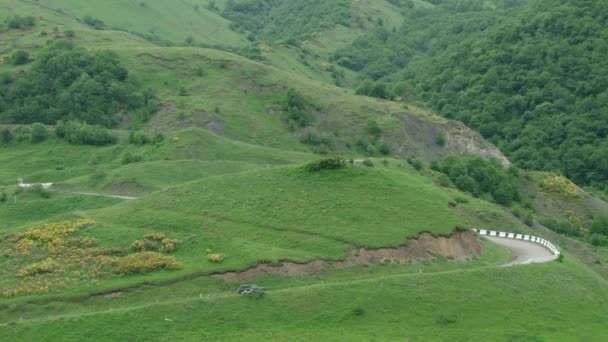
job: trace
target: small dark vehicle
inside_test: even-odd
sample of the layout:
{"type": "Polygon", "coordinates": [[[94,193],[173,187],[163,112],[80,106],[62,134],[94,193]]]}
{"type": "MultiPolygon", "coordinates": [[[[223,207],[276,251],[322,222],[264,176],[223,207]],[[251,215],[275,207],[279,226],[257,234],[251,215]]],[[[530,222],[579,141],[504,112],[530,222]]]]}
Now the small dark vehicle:
{"type": "Polygon", "coordinates": [[[257,285],[253,284],[247,284],[245,285],[241,285],[238,290],[238,294],[246,294],[251,293],[257,291],[265,291],[266,289],[257,285]]]}

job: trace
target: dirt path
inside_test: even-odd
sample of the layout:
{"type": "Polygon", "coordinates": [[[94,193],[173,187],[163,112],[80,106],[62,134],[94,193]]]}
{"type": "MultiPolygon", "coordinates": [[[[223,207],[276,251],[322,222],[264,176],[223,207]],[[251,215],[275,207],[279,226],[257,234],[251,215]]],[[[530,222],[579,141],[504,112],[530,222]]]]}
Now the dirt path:
{"type": "Polygon", "coordinates": [[[57,191],[63,193],[79,195],[92,196],[104,197],[121,199],[128,200],[134,200],[138,198],[136,197],[128,196],[112,195],[97,193],[77,192],[61,191],[57,191]]]}
{"type": "Polygon", "coordinates": [[[493,237],[485,236],[491,241],[505,247],[510,250],[513,256],[513,260],[509,263],[508,263],[503,266],[508,266],[522,264],[537,263],[548,262],[557,259],[558,256],[554,255],[552,252],[540,245],[527,241],[504,238],[493,237]]]}

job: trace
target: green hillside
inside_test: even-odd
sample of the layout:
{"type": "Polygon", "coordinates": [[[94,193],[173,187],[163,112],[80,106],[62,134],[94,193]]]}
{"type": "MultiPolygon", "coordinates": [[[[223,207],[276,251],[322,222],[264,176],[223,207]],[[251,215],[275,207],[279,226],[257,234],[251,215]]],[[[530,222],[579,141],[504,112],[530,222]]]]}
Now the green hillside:
{"type": "Polygon", "coordinates": [[[608,310],[608,204],[605,189],[603,45],[605,10],[593,1],[423,0],[232,0],[144,1],[0,0],[0,336],[9,341],[264,341],[597,341],[608,333],[603,319],[608,310]],[[559,248],[559,255],[521,241],[507,242],[477,235],[470,228],[534,235],[546,239],[559,248]],[[257,284],[265,289],[237,295],[243,284],[257,284]]]}

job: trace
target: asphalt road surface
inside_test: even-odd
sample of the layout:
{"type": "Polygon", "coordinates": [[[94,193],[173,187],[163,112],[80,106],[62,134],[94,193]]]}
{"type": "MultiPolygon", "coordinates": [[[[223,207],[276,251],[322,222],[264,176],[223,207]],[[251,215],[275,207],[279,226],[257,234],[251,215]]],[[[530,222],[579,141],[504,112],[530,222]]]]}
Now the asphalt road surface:
{"type": "Polygon", "coordinates": [[[513,260],[505,265],[506,266],[521,264],[538,263],[551,261],[557,259],[558,256],[553,254],[550,250],[538,244],[532,242],[520,240],[486,236],[490,240],[505,247],[510,250],[513,256],[513,260]]]}

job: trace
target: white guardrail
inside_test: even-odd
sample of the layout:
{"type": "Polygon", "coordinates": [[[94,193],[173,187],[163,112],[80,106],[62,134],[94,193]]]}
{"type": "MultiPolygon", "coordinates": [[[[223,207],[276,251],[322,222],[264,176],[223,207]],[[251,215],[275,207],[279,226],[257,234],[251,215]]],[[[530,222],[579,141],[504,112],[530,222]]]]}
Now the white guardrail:
{"type": "Polygon", "coordinates": [[[519,240],[527,241],[539,244],[545,247],[551,251],[555,255],[560,255],[560,250],[554,245],[550,241],[534,236],[529,235],[512,233],[492,231],[491,230],[475,229],[471,229],[481,235],[485,235],[495,237],[512,239],[519,240]]]}

